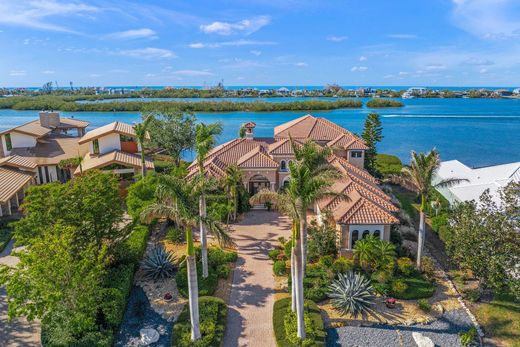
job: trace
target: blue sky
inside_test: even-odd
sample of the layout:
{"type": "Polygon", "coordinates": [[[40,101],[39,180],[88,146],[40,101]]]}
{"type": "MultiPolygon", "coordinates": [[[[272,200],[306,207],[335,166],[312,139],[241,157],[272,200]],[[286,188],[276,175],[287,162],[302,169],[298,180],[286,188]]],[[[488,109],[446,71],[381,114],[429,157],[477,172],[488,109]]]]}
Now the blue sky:
{"type": "Polygon", "coordinates": [[[214,84],[223,79],[226,85],[322,85],[329,83],[351,85],[516,86],[520,78],[520,0],[398,0],[339,0],[335,1],[293,0],[201,0],[183,1],[161,0],[138,1],[104,0],[0,0],[0,86],[40,86],[47,81],[57,81],[62,87],[72,81],[77,85],[163,85],[168,86],[214,84]]]}

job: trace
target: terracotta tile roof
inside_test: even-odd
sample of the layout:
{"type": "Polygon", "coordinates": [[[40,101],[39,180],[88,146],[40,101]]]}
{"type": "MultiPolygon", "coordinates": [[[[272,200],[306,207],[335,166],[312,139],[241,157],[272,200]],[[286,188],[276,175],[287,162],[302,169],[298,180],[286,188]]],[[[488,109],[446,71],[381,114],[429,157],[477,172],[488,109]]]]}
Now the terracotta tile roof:
{"type": "Polygon", "coordinates": [[[330,163],[338,168],[341,172],[353,175],[367,182],[376,184],[378,183],[377,179],[376,179],[365,170],[357,167],[350,163],[345,159],[341,157],[335,155],[330,158],[330,163]]]}
{"type": "Polygon", "coordinates": [[[60,117],[60,127],[66,127],[81,128],[85,128],[90,124],[89,122],[71,118],[68,118],[60,117]]]}
{"type": "Polygon", "coordinates": [[[237,166],[241,168],[278,168],[279,164],[268,156],[266,150],[261,146],[259,146],[242,156],[237,162],[237,166]]]}
{"type": "MultiPolygon", "coordinates": [[[[95,129],[86,133],[79,141],[80,144],[86,143],[93,140],[101,137],[111,133],[116,133],[128,136],[134,137],[136,136],[135,131],[132,125],[126,123],[118,122],[117,121],[95,129]]],[[[147,133],[147,139],[149,136],[147,133]]]]}
{"type": "MultiPolygon", "coordinates": [[[[93,169],[100,168],[107,166],[111,164],[120,164],[126,166],[130,166],[136,168],[141,168],[141,159],[140,155],[123,152],[116,150],[99,156],[92,156],[88,154],[85,155],[82,163],[82,170],[85,171],[93,169]]],[[[145,164],[148,169],[153,169],[154,165],[152,161],[146,158],[145,164]]],[[[74,173],[76,175],[80,173],[80,167],[78,167],[74,173]]]]}
{"type": "Polygon", "coordinates": [[[397,218],[388,211],[365,197],[356,190],[354,189],[347,195],[351,200],[346,200],[339,197],[332,200],[325,206],[321,206],[321,208],[330,210],[336,222],[342,224],[393,224],[398,223],[397,218]]]}
{"type": "MultiPolygon", "coordinates": [[[[268,153],[272,155],[294,155],[294,152],[289,138],[285,138],[287,139],[282,139],[273,143],[269,145],[268,149],[268,153]]],[[[294,142],[296,146],[300,146],[302,145],[300,141],[293,139],[294,142]]]]}
{"type": "Polygon", "coordinates": [[[0,159],[0,166],[10,166],[19,168],[24,169],[28,169],[32,170],[36,168],[37,164],[33,161],[25,157],[23,157],[16,155],[13,155],[0,159]]]}
{"type": "Polygon", "coordinates": [[[242,127],[247,128],[254,128],[256,127],[256,123],[254,122],[248,122],[242,125],[244,126],[242,127]]]}
{"type": "Polygon", "coordinates": [[[32,180],[34,176],[33,174],[17,170],[13,170],[2,167],[0,167],[0,203],[4,204],[10,199],[20,190],[28,183],[32,180]]]}
{"type": "Polygon", "coordinates": [[[326,146],[334,147],[338,147],[349,150],[354,149],[364,150],[368,149],[363,140],[353,135],[349,134],[340,134],[335,139],[328,142],[326,146]]]}
{"type": "Polygon", "coordinates": [[[346,135],[353,138],[357,138],[355,135],[334,123],[324,118],[319,117],[315,117],[309,114],[276,127],[274,132],[277,139],[291,137],[299,139],[311,139],[315,141],[331,141],[337,138],[341,135],[346,135]]]}
{"type": "Polygon", "coordinates": [[[11,155],[18,155],[34,162],[38,165],[57,165],[61,160],[84,155],[88,150],[88,145],[78,145],[78,138],[64,135],[53,135],[38,140],[37,146],[30,148],[13,148],[11,151],[11,155]]]}

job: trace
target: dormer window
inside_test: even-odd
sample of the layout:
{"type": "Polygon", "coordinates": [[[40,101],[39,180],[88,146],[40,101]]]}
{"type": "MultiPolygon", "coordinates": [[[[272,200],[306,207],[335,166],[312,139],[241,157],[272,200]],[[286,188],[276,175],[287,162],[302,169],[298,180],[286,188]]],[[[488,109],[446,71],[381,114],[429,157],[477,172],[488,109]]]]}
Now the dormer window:
{"type": "Polygon", "coordinates": [[[4,137],[5,137],[6,147],[7,151],[11,151],[12,149],[12,145],[11,136],[8,132],[4,137]]]}
{"type": "Polygon", "coordinates": [[[350,152],[351,158],[362,158],[362,151],[352,151],[350,152]]]}
{"type": "Polygon", "coordinates": [[[95,154],[99,154],[100,152],[99,143],[98,139],[96,139],[92,141],[92,146],[94,155],[95,154]]]}
{"type": "Polygon", "coordinates": [[[287,164],[285,160],[282,160],[280,164],[280,171],[285,172],[287,171],[287,164]]]}

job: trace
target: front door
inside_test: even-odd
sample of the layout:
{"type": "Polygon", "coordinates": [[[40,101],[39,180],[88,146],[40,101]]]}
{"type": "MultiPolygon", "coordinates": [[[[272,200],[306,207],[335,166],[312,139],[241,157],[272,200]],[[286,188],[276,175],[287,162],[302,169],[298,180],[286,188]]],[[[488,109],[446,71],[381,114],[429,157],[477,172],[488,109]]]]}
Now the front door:
{"type": "Polygon", "coordinates": [[[270,187],[270,183],[268,179],[264,176],[260,175],[255,175],[250,179],[249,184],[249,193],[252,195],[256,194],[259,191],[263,189],[269,189],[270,187]]]}

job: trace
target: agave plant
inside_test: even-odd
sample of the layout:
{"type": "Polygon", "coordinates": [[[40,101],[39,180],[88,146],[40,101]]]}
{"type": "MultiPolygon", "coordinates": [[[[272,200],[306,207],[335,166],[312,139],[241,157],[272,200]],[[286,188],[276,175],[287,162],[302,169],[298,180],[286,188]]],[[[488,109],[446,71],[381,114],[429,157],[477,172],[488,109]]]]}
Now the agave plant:
{"type": "Polygon", "coordinates": [[[350,271],[349,272],[338,275],[338,279],[334,280],[329,287],[329,297],[334,308],[344,315],[348,313],[356,316],[364,311],[368,311],[368,307],[373,303],[373,290],[370,281],[361,274],[350,271]]]}
{"type": "Polygon", "coordinates": [[[146,278],[155,280],[168,278],[172,276],[175,272],[175,268],[174,264],[175,258],[172,254],[168,252],[161,247],[156,247],[147,255],[143,262],[142,267],[144,274],[146,278]]]}

